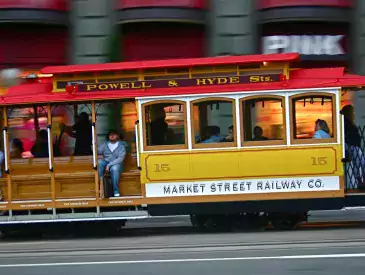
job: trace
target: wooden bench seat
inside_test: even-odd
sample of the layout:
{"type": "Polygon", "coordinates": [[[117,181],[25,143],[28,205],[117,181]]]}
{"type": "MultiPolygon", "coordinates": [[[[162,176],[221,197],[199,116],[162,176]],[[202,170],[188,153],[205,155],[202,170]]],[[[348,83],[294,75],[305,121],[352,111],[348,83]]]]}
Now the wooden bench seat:
{"type": "Polygon", "coordinates": [[[2,199],[0,199],[0,201],[7,201],[8,197],[7,180],[7,178],[3,175],[2,179],[1,177],[0,180],[0,190],[2,195],[2,199]]]}
{"type": "MultiPolygon", "coordinates": [[[[83,156],[79,157],[72,156],[70,157],[57,157],[54,161],[54,168],[56,195],[56,199],[96,197],[95,186],[95,173],[92,163],[92,156],[83,156]]],[[[11,161],[12,200],[27,200],[48,199],[52,199],[51,176],[48,165],[48,159],[16,159],[11,161]]],[[[136,157],[131,155],[127,155],[124,167],[124,171],[121,176],[120,185],[120,191],[122,196],[141,195],[140,172],[136,166],[136,157]]],[[[3,200],[6,200],[8,196],[7,191],[7,180],[4,174],[4,178],[0,178],[0,189],[3,195],[3,200]]]]}

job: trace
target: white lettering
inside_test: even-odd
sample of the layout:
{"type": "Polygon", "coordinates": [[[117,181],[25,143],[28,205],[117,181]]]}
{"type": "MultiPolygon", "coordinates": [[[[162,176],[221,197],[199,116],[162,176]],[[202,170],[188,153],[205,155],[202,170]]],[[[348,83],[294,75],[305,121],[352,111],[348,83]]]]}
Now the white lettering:
{"type": "Polygon", "coordinates": [[[288,36],[280,35],[274,36],[267,36],[262,38],[262,53],[267,54],[297,52],[304,55],[342,55],[346,53],[341,45],[341,41],[344,36],[345,35],[294,35],[288,36]]]}
{"type": "Polygon", "coordinates": [[[340,184],[339,177],[335,176],[330,176],[328,177],[317,177],[295,178],[281,178],[245,180],[210,181],[180,182],[146,184],[146,197],[161,197],[184,196],[224,195],[241,194],[256,194],[292,192],[325,191],[336,191],[340,190],[340,184]]]}

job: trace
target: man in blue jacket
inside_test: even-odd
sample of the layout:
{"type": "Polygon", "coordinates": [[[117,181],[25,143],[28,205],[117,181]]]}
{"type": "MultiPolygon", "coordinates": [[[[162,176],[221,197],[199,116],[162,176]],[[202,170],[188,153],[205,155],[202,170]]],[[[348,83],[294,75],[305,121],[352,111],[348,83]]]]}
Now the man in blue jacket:
{"type": "Polygon", "coordinates": [[[99,179],[103,176],[105,172],[109,172],[111,176],[113,187],[114,193],[114,197],[120,197],[119,186],[120,175],[123,168],[123,163],[126,156],[126,150],[124,145],[119,139],[119,134],[115,131],[110,131],[108,134],[108,140],[104,143],[99,146],[98,150],[98,154],[103,157],[103,159],[99,159],[98,164],[99,179]]]}

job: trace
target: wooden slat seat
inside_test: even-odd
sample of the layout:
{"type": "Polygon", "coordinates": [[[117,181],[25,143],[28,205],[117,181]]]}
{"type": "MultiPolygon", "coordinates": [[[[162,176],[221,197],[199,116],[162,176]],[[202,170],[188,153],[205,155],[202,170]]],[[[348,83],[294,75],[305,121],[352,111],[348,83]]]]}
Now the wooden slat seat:
{"type": "Polygon", "coordinates": [[[0,178],[0,190],[2,195],[2,199],[0,199],[0,201],[7,201],[8,197],[7,180],[6,176],[4,174],[2,178],[0,178]]]}
{"type": "Polygon", "coordinates": [[[67,198],[76,198],[95,197],[95,172],[93,168],[92,156],[71,156],[69,157],[58,157],[54,159],[54,168],[56,187],[56,198],[60,199],[67,198]]]}
{"type": "Polygon", "coordinates": [[[11,173],[10,173],[12,185],[12,200],[28,200],[47,199],[51,199],[52,196],[51,191],[51,176],[49,170],[48,158],[36,158],[32,159],[11,159],[11,173]]]}
{"type": "MultiPolygon", "coordinates": [[[[56,191],[56,199],[95,197],[95,173],[92,163],[92,156],[72,156],[70,157],[57,157],[54,161],[54,167],[56,191]]],[[[12,200],[26,200],[51,199],[52,195],[51,190],[51,174],[48,168],[48,159],[11,159],[11,166],[12,194],[12,200]]],[[[120,191],[122,196],[141,195],[140,173],[136,165],[136,156],[128,154],[125,161],[124,170],[121,176],[120,185],[120,191]]],[[[5,175],[0,181],[0,186],[3,196],[3,200],[7,200],[7,181],[5,175]]]]}

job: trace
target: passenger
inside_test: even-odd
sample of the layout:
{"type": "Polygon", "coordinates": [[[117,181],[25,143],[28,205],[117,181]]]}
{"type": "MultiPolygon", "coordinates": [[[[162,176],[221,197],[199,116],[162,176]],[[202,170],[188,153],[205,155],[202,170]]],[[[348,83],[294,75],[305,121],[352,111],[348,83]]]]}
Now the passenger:
{"type": "Polygon", "coordinates": [[[20,139],[14,138],[16,139],[13,139],[10,150],[10,158],[22,158],[22,154],[24,151],[23,143],[20,139]]]}
{"type": "MultiPolygon", "coordinates": [[[[2,170],[3,172],[2,168],[4,164],[5,156],[3,152],[3,151],[0,150],[0,167],[1,165],[0,173],[0,177],[4,176],[2,174],[2,170]]],[[[0,197],[1,195],[1,189],[0,191],[0,197]]],[[[1,201],[1,197],[0,199],[1,201]]]]}
{"type": "Polygon", "coordinates": [[[357,127],[355,124],[354,113],[354,109],[352,105],[347,105],[343,107],[341,112],[344,116],[345,139],[345,143],[350,146],[355,146],[360,147],[361,145],[361,138],[357,127]]]}
{"type": "Polygon", "coordinates": [[[220,132],[220,128],[216,126],[208,126],[206,129],[206,136],[207,138],[201,143],[216,143],[221,142],[220,132]]]}
{"type": "Polygon", "coordinates": [[[59,126],[61,132],[65,132],[71,137],[76,139],[74,155],[79,156],[88,155],[92,155],[92,124],[87,113],[83,112],[78,116],[76,123],[72,126],[68,126],[62,123],[59,126]]]}
{"type": "Polygon", "coordinates": [[[253,132],[254,132],[254,136],[253,141],[263,141],[268,140],[268,138],[264,136],[263,135],[263,129],[259,126],[255,126],[253,132]]]}
{"type": "Polygon", "coordinates": [[[151,134],[151,145],[165,145],[166,143],[168,129],[168,125],[166,121],[165,122],[166,116],[166,115],[165,111],[163,107],[158,108],[155,113],[156,117],[150,124],[151,134]]]}
{"type": "Polygon", "coordinates": [[[113,130],[108,133],[108,141],[100,145],[98,149],[98,154],[104,158],[98,160],[98,166],[99,178],[103,177],[105,172],[110,172],[112,180],[113,188],[115,197],[120,197],[119,185],[120,175],[122,171],[123,167],[123,163],[126,156],[126,150],[124,145],[119,139],[119,134],[113,130]]]}
{"type": "Polygon", "coordinates": [[[47,130],[40,130],[39,133],[39,139],[37,140],[36,141],[34,145],[31,149],[31,152],[34,157],[40,158],[44,158],[49,156],[48,145],[48,135],[47,130]]]}
{"type": "Polygon", "coordinates": [[[356,189],[354,188],[365,189],[365,177],[364,173],[365,169],[365,159],[361,145],[361,137],[358,130],[357,126],[355,125],[354,110],[353,105],[345,105],[341,111],[344,116],[344,122],[346,154],[346,158],[352,160],[344,165],[346,165],[346,178],[347,176],[346,184],[348,189],[356,189]]]}
{"type": "Polygon", "coordinates": [[[221,141],[224,142],[232,142],[234,141],[233,132],[233,125],[231,125],[228,129],[228,135],[221,141]]]}
{"type": "Polygon", "coordinates": [[[318,119],[315,123],[315,132],[313,136],[314,139],[320,139],[327,138],[331,138],[330,134],[329,133],[330,131],[328,126],[325,120],[318,119]]]}

